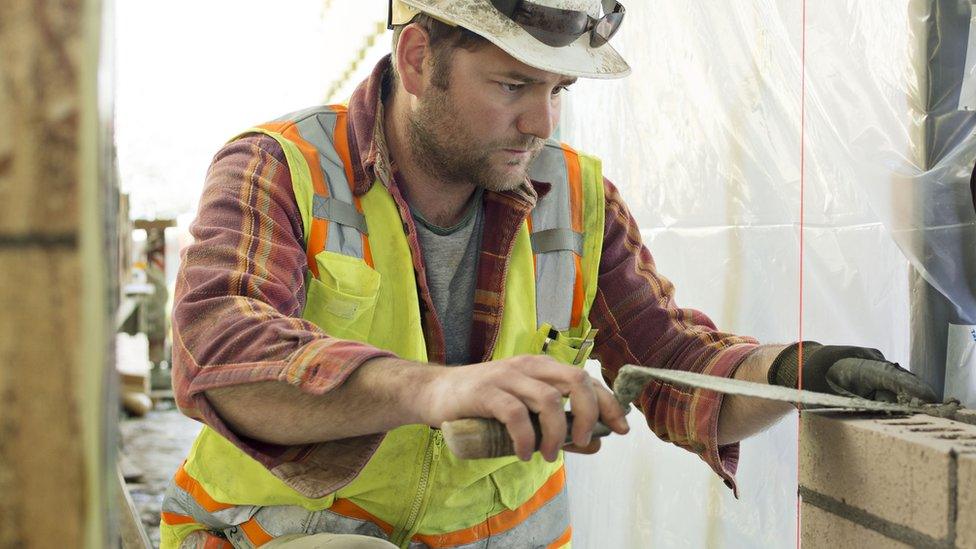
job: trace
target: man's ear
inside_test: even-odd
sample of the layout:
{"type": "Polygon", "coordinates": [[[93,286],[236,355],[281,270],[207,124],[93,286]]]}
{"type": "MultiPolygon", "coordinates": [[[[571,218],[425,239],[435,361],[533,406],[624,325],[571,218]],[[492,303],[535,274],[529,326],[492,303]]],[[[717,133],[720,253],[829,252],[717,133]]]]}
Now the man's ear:
{"type": "Polygon", "coordinates": [[[425,77],[425,70],[429,69],[429,65],[425,63],[430,55],[429,37],[426,31],[420,26],[416,24],[412,24],[405,27],[401,32],[396,50],[396,64],[400,80],[407,93],[414,96],[421,96],[426,86],[425,77]]]}

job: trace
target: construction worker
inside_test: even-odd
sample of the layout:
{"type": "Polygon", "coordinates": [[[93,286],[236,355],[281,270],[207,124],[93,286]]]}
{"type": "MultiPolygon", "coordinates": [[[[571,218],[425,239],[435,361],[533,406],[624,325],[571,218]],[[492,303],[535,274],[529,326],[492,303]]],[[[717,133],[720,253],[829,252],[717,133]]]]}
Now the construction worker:
{"type": "MultiPolygon", "coordinates": [[[[581,369],[588,357],[599,358],[607,382],[626,363],[658,366],[796,387],[799,345],[758,345],[754,339],[719,332],[705,314],[676,306],[671,283],[659,274],[615,185],[604,178],[599,160],[553,140],[564,92],[578,78],[623,78],[630,68],[608,42],[621,25],[626,9],[614,0],[398,0],[391,3],[394,52],[380,61],[347,103],[301,111],[250,129],[230,141],[214,159],[192,231],[197,241],[183,255],[174,308],[174,387],[181,411],[206,424],[167,492],[162,511],[162,547],[564,547],[572,538],[561,449],[568,433],[563,399],[567,397],[573,418],[566,450],[593,454],[600,446],[590,435],[598,420],[623,435],[629,426],[610,393],[581,369]],[[494,418],[505,424],[518,456],[462,461],[444,447],[440,424],[463,418],[494,418]],[[542,440],[536,445],[535,414],[542,440]]],[[[696,453],[733,489],[739,441],[776,421],[792,407],[652,382],[637,402],[656,435],[696,453]]],[[[884,358],[876,350],[804,344],[804,387],[883,398],[903,393],[933,399],[913,376],[893,365],[864,372],[850,385],[835,370],[840,357],[884,358]]]]}

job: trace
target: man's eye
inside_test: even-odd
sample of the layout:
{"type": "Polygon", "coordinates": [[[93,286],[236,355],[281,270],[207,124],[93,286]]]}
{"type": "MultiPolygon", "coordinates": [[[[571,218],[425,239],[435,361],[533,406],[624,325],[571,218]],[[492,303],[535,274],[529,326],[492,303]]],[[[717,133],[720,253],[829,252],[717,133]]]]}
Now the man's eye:
{"type": "Polygon", "coordinates": [[[499,83],[503,90],[510,93],[514,93],[520,91],[524,86],[524,84],[516,84],[500,82],[502,83],[499,83]]]}
{"type": "Polygon", "coordinates": [[[565,86],[559,86],[553,89],[552,95],[555,96],[561,95],[569,92],[569,88],[565,86]]]}

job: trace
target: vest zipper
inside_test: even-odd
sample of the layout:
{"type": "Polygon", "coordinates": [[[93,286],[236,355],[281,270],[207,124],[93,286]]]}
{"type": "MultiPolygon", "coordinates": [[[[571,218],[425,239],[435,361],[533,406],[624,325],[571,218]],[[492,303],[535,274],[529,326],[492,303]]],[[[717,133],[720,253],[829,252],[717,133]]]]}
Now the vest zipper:
{"type": "Polygon", "coordinates": [[[399,547],[407,546],[422,516],[422,512],[425,508],[430,494],[430,479],[436,469],[436,465],[439,460],[444,443],[442,431],[438,430],[432,430],[428,444],[424,461],[421,468],[421,475],[417,485],[417,490],[406,523],[393,538],[391,542],[399,547]]]}

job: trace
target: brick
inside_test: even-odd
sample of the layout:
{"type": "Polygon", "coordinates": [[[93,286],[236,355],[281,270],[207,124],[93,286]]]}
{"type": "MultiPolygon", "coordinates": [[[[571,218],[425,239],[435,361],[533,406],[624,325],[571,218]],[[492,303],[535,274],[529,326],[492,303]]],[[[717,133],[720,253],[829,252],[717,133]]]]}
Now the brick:
{"type": "Polygon", "coordinates": [[[895,525],[903,526],[934,540],[947,540],[951,531],[950,490],[955,463],[955,454],[966,449],[976,438],[976,426],[928,416],[919,415],[902,418],[864,419],[849,415],[803,413],[800,449],[800,484],[804,489],[821,494],[895,525]]]}
{"type": "MultiPolygon", "coordinates": [[[[81,321],[81,285],[77,252],[70,250],[26,249],[0,251],[0,333],[5,334],[0,339],[0,495],[0,547],[36,547],[48,545],[50,540],[83,540],[87,491],[86,486],[84,441],[80,435],[85,407],[81,401],[80,343],[84,327],[81,321]]],[[[72,541],[63,546],[81,546],[72,541]]]]}
{"type": "Polygon", "coordinates": [[[976,426],[976,409],[962,409],[957,412],[955,419],[959,421],[968,423],[976,426]]]}
{"type": "Polygon", "coordinates": [[[966,450],[961,450],[958,460],[958,474],[957,483],[958,489],[957,530],[957,547],[964,549],[976,549],[976,448],[970,448],[966,450]]]}
{"type": "Polygon", "coordinates": [[[824,510],[805,502],[801,509],[801,544],[804,549],[860,549],[870,547],[882,547],[894,549],[908,548],[912,546],[897,541],[848,520],[843,517],[824,510]]]}

